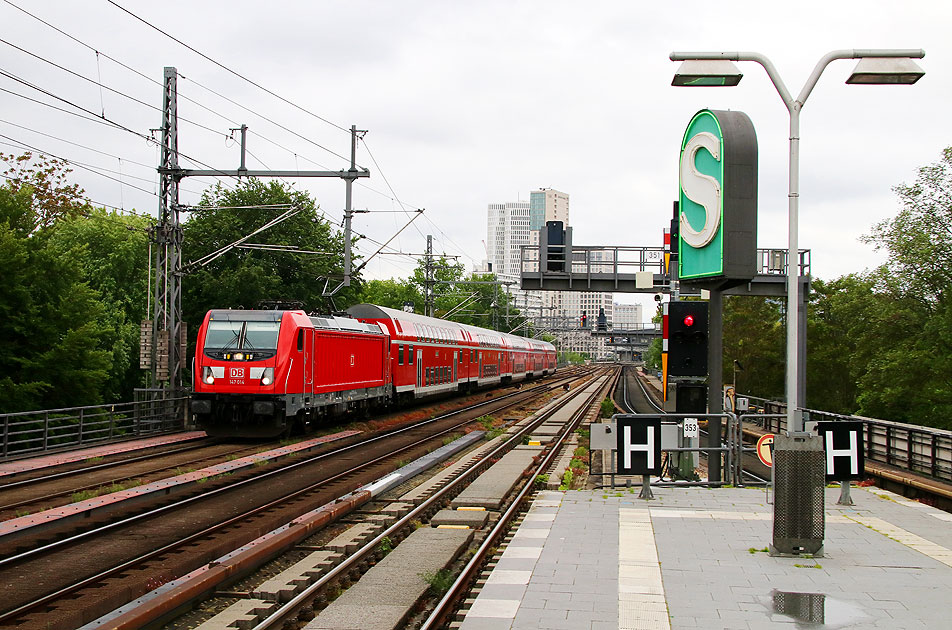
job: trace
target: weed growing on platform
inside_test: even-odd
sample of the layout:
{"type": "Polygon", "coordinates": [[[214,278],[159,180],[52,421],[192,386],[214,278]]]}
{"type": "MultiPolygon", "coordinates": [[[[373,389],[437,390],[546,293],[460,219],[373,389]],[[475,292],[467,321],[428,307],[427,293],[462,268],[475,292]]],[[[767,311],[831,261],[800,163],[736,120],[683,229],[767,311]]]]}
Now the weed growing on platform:
{"type": "Polygon", "coordinates": [[[379,550],[385,555],[392,551],[393,548],[392,541],[389,537],[386,536],[381,539],[379,546],[379,550]]]}
{"type": "Polygon", "coordinates": [[[506,430],[502,427],[495,427],[486,431],[485,436],[486,439],[489,440],[493,439],[503,434],[506,430]]]}
{"type": "Polygon", "coordinates": [[[549,480],[549,474],[538,474],[535,479],[535,483],[536,487],[541,488],[545,488],[549,480]]]}
{"type": "Polygon", "coordinates": [[[812,565],[798,564],[794,564],[795,567],[800,568],[821,569],[823,567],[819,564],[812,565]]]}
{"type": "Polygon", "coordinates": [[[445,446],[455,441],[461,437],[459,433],[453,433],[448,435],[443,438],[442,443],[445,446]]]}
{"type": "Polygon", "coordinates": [[[567,469],[563,475],[561,484],[559,488],[560,491],[565,491],[571,489],[572,484],[574,477],[574,475],[571,469],[567,469]]]}
{"type": "Polygon", "coordinates": [[[87,490],[76,492],[71,495],[71,501],[75,503],[97,497],[103,495],[118,492],[123,490],[141,485],[141,482],[137,480],[131,480],[123,482],[100,487],[93,490],[87,490]]]}
{"type": "Polygon", "coordinates": [[[419,574],[422,579],[429,584],[430,591],[434,596],[441,597],[449,590],[453,583],[453,575],[449,569],[442,569],[434,573],[430,572],[424,572],[419,574]]]}
{"type": "Polygon", "coordinates": [[[766,547],[762,549],[752,547],[748,549],[749,554],[754,554],[760,552],[764,552],[764,553],[768,552],[768,548],[766,547]]]}
{"type": "Polygon", "coordinates": [[[495,423],[495,418],[489,415],[485,415],[478,418],[477,417],[477,421],[482,427],[485,431],[490,431],[493,427],[495,423]]]}

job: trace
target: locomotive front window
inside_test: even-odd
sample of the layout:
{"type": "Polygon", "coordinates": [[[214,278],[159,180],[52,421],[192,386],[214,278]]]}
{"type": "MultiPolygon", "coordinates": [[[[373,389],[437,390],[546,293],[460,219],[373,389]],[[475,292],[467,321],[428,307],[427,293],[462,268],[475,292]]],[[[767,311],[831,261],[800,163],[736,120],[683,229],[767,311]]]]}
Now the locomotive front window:
{"type": "Polygon", "coordinates": [[[237,349],[240,339],[243,322],[225,321],[210,321],[208,327],[205,340],[205,349],[237,349]]]}
{"type": "Polygon", "coordinates": [[[250,321],[246,323],[246,328],[243,349],[265,349],[276,350],[279,330],[280,322],[264,322],[250,321]]]}
{"type": "Polygon", "coordinates": [[[276,350],[280,322],[212,320],[209,322],[205,340],[205,350],[276,350]]]}

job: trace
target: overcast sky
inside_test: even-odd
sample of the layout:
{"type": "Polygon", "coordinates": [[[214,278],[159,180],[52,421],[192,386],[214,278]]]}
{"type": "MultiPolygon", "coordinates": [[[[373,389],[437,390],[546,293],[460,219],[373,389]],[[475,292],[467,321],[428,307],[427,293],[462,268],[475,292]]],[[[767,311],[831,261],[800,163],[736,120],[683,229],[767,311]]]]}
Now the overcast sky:
{"type": "MultiPolygon", "coordinates": [[[[671,51],[756,51],[770,57],[790,91],[797,94],[822,54],[840,48],[923,48],[926,76],[914,86],[846,86],[853,61],[837,61],[829,66],[802,111],[800,247],[812,249],[813,274],[826,280],[876,266],[883,257],[857,239],[899,207],[892,186],[913,181],[918,167],[935,162],[952,138],[945,125],[952,92],[949,28],[952,24],[952,5],[944,2],[682,2],[426,1],[354,2],[116,2],[197,50],[309,112],[279,100],[156,31],[106,1],[0,0],[3,45],[0,70],[144,135],[160,125],[162,67],[175,66],[179,73],[180,152],[215,168],[238,168],[239,146],[226,139],[229,127],[250,126],[248,168],[339,170],[347,166],[350,124],[369,131],[356,159],[372,173],[355,188],[354,207],[374,210],[427,209],[393,244],[404,252],[422,252],[425,234],[433,233],[437,249],[460,255],[468,267],[485,258],[486,204],[527,199],[530,190],[548,186],[570,194],[574,243],[659,246],[678,189],[677,164],[682,135],[694,112],[704,108],[743,110],[752,118],[759,140],[759,247],[787,247],[787,111],[763,70],[754,63],[739,63],[745,77],[737,88],[686,89],[669,86],[678,64],[667,59],[671,51]],[[19,51],[10,43],[138,100],[141,104],[19,51]],[[14,8],[16,4],[89,46],[92,50],[14,8]],[[111,57],[146,75],[140,76],[106,58],[111,57]]],[[[21,152],[20,143],[109,172],[110,179],[75,166],[74,177],[94,202],[155,214],[158,150],[140,137],[0,92],[0,153],[21,152]]],[[[294,185],[313,194],[325,212],[339,221],[345,203],[342,181],[299,179],[294,185]]],[[[383,241],[407,221],[405,214],[359,214],[354,229],[383,241]]],[[[368,277],[405,276],[414,262],[388,255],[368,266],[368,277]]],[[[78,109],[3,75],[0,88],[80,114],[78,109]]],[[[185,180],[180,200],[193,204],[210,180],[185,180]]]]}

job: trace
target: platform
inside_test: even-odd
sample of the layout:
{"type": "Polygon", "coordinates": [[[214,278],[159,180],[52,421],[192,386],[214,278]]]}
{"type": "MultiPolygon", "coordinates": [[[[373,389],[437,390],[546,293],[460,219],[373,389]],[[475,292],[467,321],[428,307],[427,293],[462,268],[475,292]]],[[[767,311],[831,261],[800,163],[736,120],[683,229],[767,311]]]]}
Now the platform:
{"type": "Polygon", "coordinates": [[[57,451],[45,453],[38,453],[26,458],[19,458],[9,461],[0,461],[0,478],[5,478],[42,469],[78,462],[162,446],[170,444],[206,438],[206,433],[202,431],[192,431],[166,434],[145,438],[132,439],[124,441],[104,443],[79,449],[57,451]]]}
{"type": "Polygon", "coordinates": [[[944,603],[952,587],[952,515],[876,488],[853,488],[854,506],[838,506],[839,488],[827,488],[825,556],[817,559],[771,557],[765,552],[772,536],[772,506],[764,489],[654,488],[655,499],[647,502],[637,498],[637,492],[569,491],[540,493],[459,627],[465,630],[510,628],[555,629],[670,629],[851,628],[919,629],[949,627],[949,616],[944,603]]]}

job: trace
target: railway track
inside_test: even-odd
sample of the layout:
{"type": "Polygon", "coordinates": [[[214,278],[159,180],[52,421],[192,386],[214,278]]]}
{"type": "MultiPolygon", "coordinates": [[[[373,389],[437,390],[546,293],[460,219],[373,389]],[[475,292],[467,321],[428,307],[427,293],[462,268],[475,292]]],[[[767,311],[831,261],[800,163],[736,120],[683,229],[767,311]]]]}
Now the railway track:
{"type": "Polygon", "coordinates": [[[95,525],[18,540],[13,548],[0,539],[0,584],[6,593],[0,612],[0,627],[34,628],[72,628],[199,566],[316,507],[324,505],[393,470],[398,459],[416,457],[482,413],[518,406],[577,377],[560,375],[537,386],[518,390],[405,428],[350,443],[289,464],[267,464],[231,478],[214,479],[180,498],[115,518],[91,518],[95,525]]]}
{"type": "MultiPolygon", "coordinates": [[[[559,438],[559,442],[569,435],[579,419],[600,402],[608,388],[603,386],[587,396],[580,386],[554,406],[544,411],[530,424],[513,427],[500,444],[488,443],[472,461],[451,478],[438,478],[438,483],[412,492],[416,505],[388,527],[365,542],[361,548],[349,555],[297,593],[284,605],[270,611],[267,617],[255,623],[245,620],[242,625],[257,630],[287,627],[309,620],[333,599],[333,594],[358,581],[362,574],[393,549],[395,542],[403,540],[409,532],[425,526],[436,512],[493,463],[518,444],[522,444],[535,427],[545,422],[575,398],[585,396],[585,400],[559,438]]],[[[547,450],[548,455],[527,475],[516,497],[507,499],[505,512],[492,529],[478,534],[479,544],[474,544],[464,556],[473,555],[468,565],[462,560],[456,560],[462,569],[454,587],[461,593],[466,590],[468,581],[474,570],[469,565],[479,568],[485,562],[487,552],[512,522],[512,515],[519,512],[533,485],[531,481],[537,472],[544,470],[558,451],[557,445],[547,450]]],[[[423,623],[435,605],[434,614],[453,614],[448,604],[435,600],[400,626],[408,627],[423,623]]],[[[252,596],[250,591],[240,591],[227,593],[240,598],[252,596]]],[[[191,628],[198,622],[188,621],[191,628]]],[[[257,609],[256,605],[241,608],[257,609]]]]}
{"type": "MultiPolygon", "coordinates": [[[[12,480],[0,483],[0,521],[68,504],[77,500],[108,493],[205,466],[216,461],[234,459],[278,447],[280,442],[263,443],[231,442],[214,438],[204,438],[182,444],[151,448],[138,455],[136,451],[21,473],[12,480]]],[[[426,406],[410,407],[388,414],[377,421],[387,421],[405,414],[413,414],[426,406]]]]}

